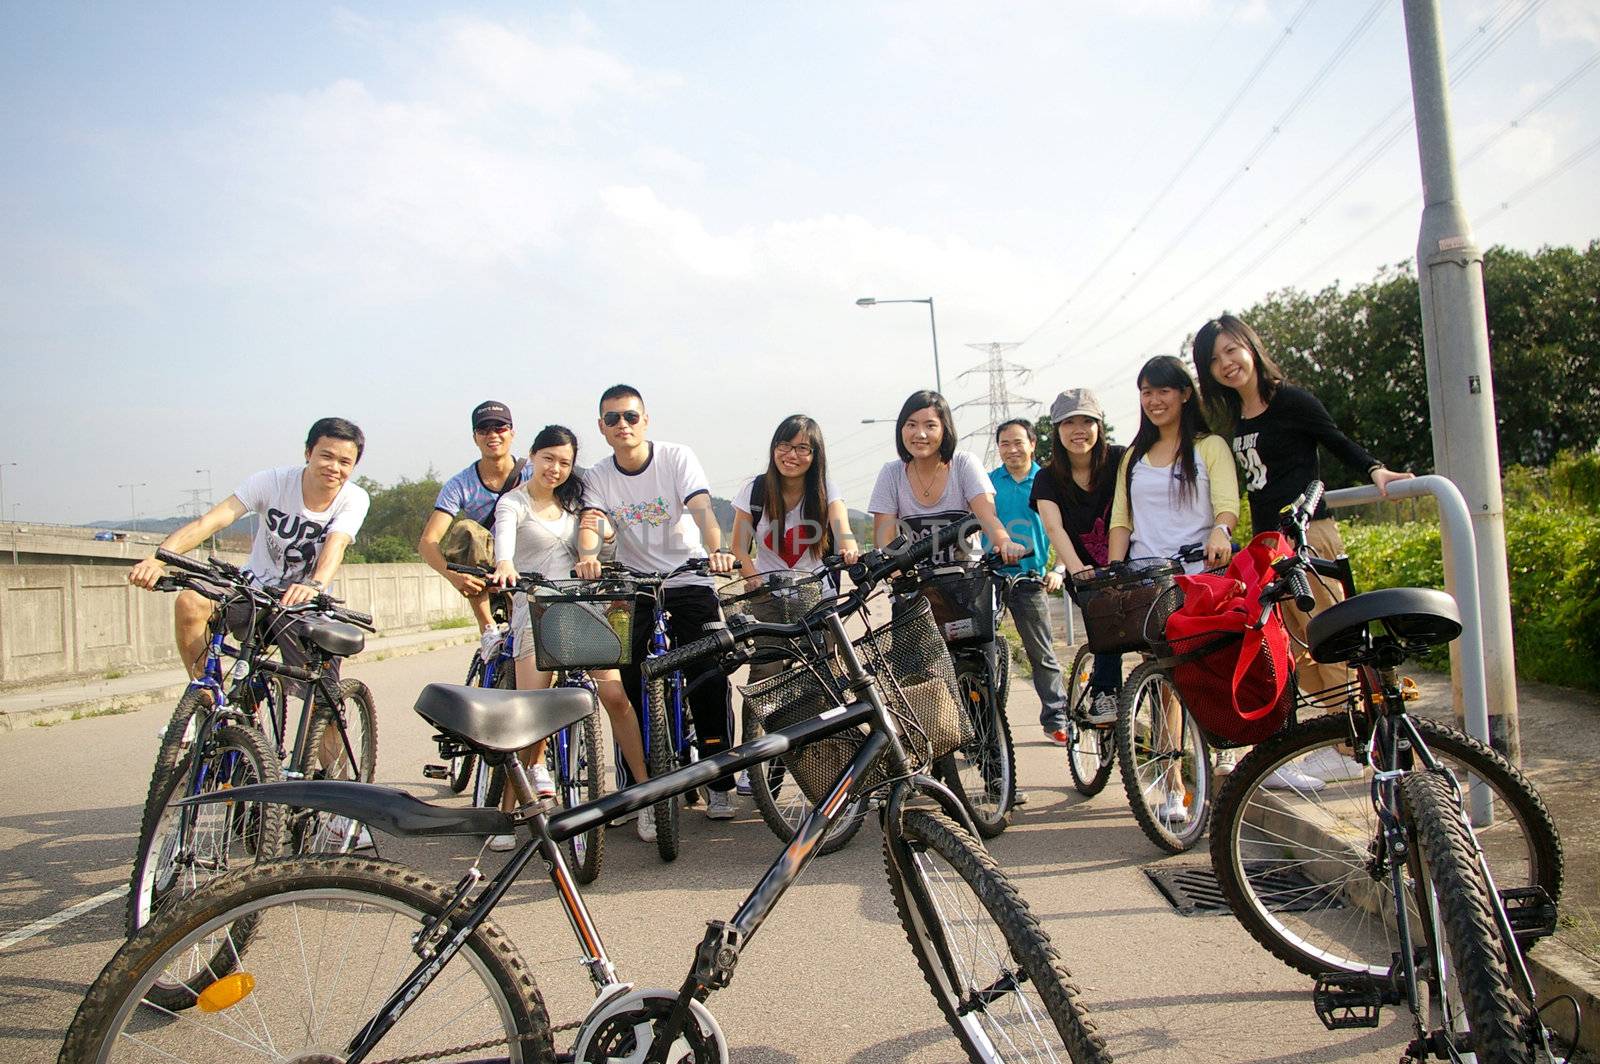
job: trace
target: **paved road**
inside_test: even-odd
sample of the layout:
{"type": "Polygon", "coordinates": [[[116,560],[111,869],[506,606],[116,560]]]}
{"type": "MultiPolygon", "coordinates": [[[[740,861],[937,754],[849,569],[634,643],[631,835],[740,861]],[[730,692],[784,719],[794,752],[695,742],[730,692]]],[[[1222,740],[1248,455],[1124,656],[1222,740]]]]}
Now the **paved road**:
{"type": "MultiPolygon", "coordinates": [[[[1408,1035],[1392,1013],[1380,1029],[1329,1034],[1309,1007],[1309,983],[1262,952],[1228,916],[1182,918],[1171,910],[1141,871],[1158,857],[1134,824],[1116,782],[1096,799],[1083,800],[1070,786],[1061,752],[1042,741],[1032,690],[1019,680],[1011,699],[1021,779],[1032,800],[991,849],[1044,920],[1118,1059],[1144,1061],[1395,1061],[1408,1035]]],[[[953,1061],[961,1058],[914,966],[885,888],[876,827],[870,824],[846,851],[818,861],[754,941],[732,987],[711,1000],[738,1063],[953,1061]]],[[[0,938],[124,883],[164,707],[0,734],[0,938]]],[[[734,822],[688,817],[684,857],[669,867],[626,829],[608,837],[604,875],[585,895],[626,978],[643,985],[678,986],[707,918],[729,916],[775,852],[775,841],[746,802],[734,822]]],[[[0,1044],[6,1061],[53,1061],[76,1001],[121,940],[122,904],[115,901],[0,951],[0,1044]]],[[[433,799],[449,792],[420,776],[420,767],[433,753],[427,729],[408,707],[423,683],[462,675],[467,650],[453,649],[350,668],[374,689],[380,709],[379,779],[433,799]]],[[[577,1018],[590,995],[566,927],[545,880],[528,879],[514,889],[496,916],[530,961],[557,1023],[577,1018]]],[[[453,882],[476,851],[460,840],[404,848],[381,840],[386,855],[418,862],[438,878],[453,882]]],[[[1202,853],[1167,860],[1198,864],[1202,853]]]]}

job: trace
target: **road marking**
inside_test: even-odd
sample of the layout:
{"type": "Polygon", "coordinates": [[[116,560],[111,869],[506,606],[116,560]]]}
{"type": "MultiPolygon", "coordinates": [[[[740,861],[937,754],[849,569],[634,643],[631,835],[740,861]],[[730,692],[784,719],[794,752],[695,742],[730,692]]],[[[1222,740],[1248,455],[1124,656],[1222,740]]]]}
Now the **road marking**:
{"type": "Polygon", "coordinates": [[[105,904],[125,896],[130,888],[125,884],[114,889],[78,903],[52,915],[9,933],[0,939],[0,952],[23,941],[54,928],[105,904]]]}

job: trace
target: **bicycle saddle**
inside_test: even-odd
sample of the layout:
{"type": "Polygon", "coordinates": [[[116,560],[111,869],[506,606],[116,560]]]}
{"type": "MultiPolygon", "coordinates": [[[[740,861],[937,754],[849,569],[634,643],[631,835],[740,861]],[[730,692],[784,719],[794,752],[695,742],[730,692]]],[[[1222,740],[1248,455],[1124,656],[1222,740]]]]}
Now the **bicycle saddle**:
{"type": "Polygon", "coordinates": [[[437,683],[425,686],[415,704],[415,711],[432,725],[475,746],[491,752],[517,751],[587,717],[595,708],[594,698],[586,688],[556,688],[541,690],[501,690],[437,683]]]}
{"type": "Polygon", "coordinates": [[[322,618],[306,620],[300,631],[302,637],[330,655],[344,658],[358,653],[364,648],[364,633],[358,628],[348,623],[322,618]]]}
{"type": "Polygon", "coordinates": [[[1438,590],[1421,588],[1388,588],[1362,593],[1335,605],[1312,618],[1308,625],[1306,639],[1312,659],[1320,663],[1347,662],[1361,655],[1369,646],[1368,625],[1379,622],[1388,634],[1406,648],[1417,648],[1446,643],[1456,638],[1462,630],[1458,608],[1452,596],[1438,590]]]}

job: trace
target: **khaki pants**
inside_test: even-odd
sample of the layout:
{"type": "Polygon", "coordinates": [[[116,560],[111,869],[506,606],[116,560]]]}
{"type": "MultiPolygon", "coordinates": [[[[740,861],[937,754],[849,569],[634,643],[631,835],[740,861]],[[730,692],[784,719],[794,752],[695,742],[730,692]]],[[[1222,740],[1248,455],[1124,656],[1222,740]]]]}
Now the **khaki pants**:
{"type": "MultiPolygon", "coordinates": [[[[1338,582],[1330,577],[1318,578],[1317,574],[1308,573],[1308,578],[1316,604],[1311,613],[1303,613],[1291,602],[1286,601],[1281,608],[1287,631],[1293,638],[1299,689],[1308,696],[1349,682],[1348,671],[1343,664],[1320,664],[1313,661],[1304,646],[1307,626],[1311,617],[1343,599],[1343,594],[1338,582]]],[[[1344,546],[1335,521],[1331,518],[1322,518],[1309,523],[1306,540],[1320,558],[1331,560],[1344,553],[1344,546]]],[[[1333,712],[1343,711],[1341,705],[1332,707],[1333,712]]]]}

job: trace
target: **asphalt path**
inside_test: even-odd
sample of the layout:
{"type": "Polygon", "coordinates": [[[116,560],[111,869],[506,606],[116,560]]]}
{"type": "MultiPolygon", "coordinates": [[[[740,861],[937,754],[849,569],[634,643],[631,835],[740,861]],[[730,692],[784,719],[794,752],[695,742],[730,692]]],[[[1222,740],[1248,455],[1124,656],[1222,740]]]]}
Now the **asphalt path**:
{"type": "MultiPolygon", "coordinates": [[[[1228,915],[1182,917],[1170,908],[1142,871],[1161,859],[1130,816],[1117,779],[1093,800],[1072,789],[1063,752],[1047,743],[1035,722],[1038,703],[1026,681],[1015,681],[1010,710],[1022,784],[1030,800],[991,849],[1047,928],[1119,1061],[1395,1061],[1410,1036],[1404,1018],[1391,1010],[1378,1029],[1327,1033],[1310,1008],[1310,982],[1269,957],[1228,915]]],[[[122,940],[123,903],[117,897],[16,942],[7,937],[125,885],[157,738],[169,708],[156,706],[136,712],[0,733],[0,944],[0,1007],[0,1043],[5,1061],[54,1061],[66,1025],[89,983],[122,940]]],[[[963,1059],[918,972],[888,897],[877,825],[871,821],[848,848],[814,863],[745,951],[732,986],[710,1000],[737,1063],[953,1061],[963,1059]]],[[[627,827],[608,833],[602,877],[584,893],[623,977],[641,986],[679,986],[708,919],[729,917],[777,851],[777,843],[746,798],[735,821],[712,822],[693,810],[686,816],[683,855],[668,866],[627,827]]],[[[351,662],[347,672],[372,686],[379,709],[378,778],[429,800],[461,801],[420,771],[436,755],[428,728],[409,708],[423,684],[464,675],[468,650],[458,647],[381,662],[351,662]]],[[[549,881],[532,870],[510,893],[494,915],[531,965],[556,1024],[578,1018],[592,995],[549,881]]],[[[403,845],[379,836],[383,856],[414,864],[441,881],[454,882],[479,851],[465,839],[403,845]]],[[[1203,851],[1165,858],[1170,863],[1203,864],[1203,851]]]]}

